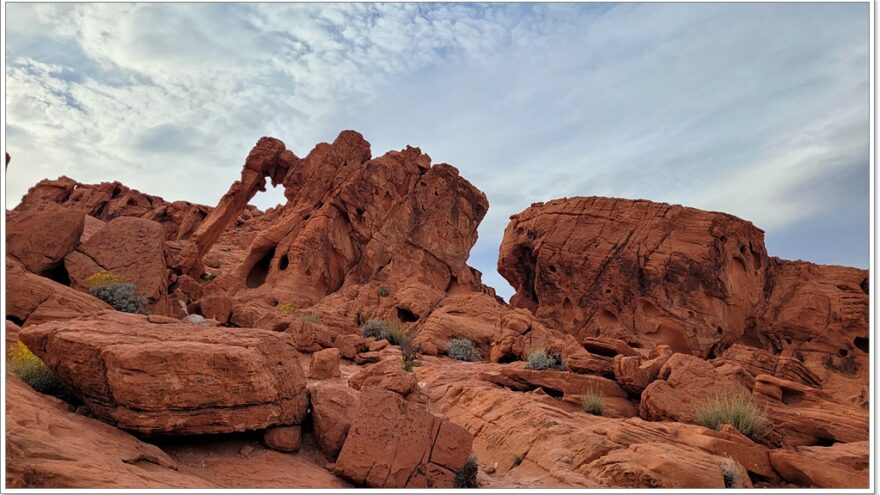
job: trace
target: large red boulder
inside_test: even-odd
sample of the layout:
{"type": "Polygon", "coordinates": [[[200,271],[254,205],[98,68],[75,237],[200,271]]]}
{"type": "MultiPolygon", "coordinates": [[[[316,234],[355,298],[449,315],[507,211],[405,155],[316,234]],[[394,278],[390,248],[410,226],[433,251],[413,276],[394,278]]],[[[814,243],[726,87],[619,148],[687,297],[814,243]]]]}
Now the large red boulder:
{"type": "Polygon", "coordinates": [[[225,329],[196,326],[165,317],[106,312],[87,318],[25,327],[19,337],[96,415],[126,429],[146,434],[190,434],[235,432],[301,423],[306,415],[309,401],[304,374],[298,362],[298,354],[291,343],[276,333],[253,329],[225,329]]]}
{"type": "Polygon", "coordinates": [[[85,216],[82,211],[58,207],[40,211],[25,211],[12,216],[8,219],[6,227],[6,244],[8,254],[17,259],[31,272],[57,279],[63,279],[66,275],[53,273],[53,269],[63,268],[63,258],[77,247],[84,228],[85,216]]]}

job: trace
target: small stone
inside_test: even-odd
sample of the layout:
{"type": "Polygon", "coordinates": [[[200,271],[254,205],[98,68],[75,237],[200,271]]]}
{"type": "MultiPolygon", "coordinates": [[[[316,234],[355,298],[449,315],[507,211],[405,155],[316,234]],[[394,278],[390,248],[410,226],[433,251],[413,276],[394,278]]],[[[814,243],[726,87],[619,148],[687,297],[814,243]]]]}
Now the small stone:
{"type": "Polygon", "coordinates": [[[300,426],[281,426],[267,429],[264,434],[263,441],[266,446],[274,450],[285,452],[296,452],[300,449],[302,442],[302,434],[300,426]]]}

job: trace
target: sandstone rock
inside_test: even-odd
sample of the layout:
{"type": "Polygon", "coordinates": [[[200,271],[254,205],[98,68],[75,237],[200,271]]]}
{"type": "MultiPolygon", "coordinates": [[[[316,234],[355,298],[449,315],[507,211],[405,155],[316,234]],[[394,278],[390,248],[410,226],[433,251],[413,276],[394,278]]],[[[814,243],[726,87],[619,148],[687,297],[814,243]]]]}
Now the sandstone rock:
{"type": "Polygon", "coordinates": [[[765,350],[739,344],[735,344],[723,352],[723,360],[735,363],[741,366],[753,376],[767,374],[813,387],[819,387],[821,382],[818,376],[797,360],[789,357],[776,356],[765,350]]]}
{"type": "Polygon", "coordinates": [[[274,138],[262,137],[250,151],[243,168],[240,181],[236,181],[194,233],[191,242],[180,256],[179,271],[196,277],[201,274],[201,260],[231,222],[237,218],[246,207],[251,198],[258,192],[265,191],[266,176],[271,177],[273,186],[281,181],[290,167],[299,160],[293,153],[285,149],[284,143],[274,138]]]}
{"type": "Polygon", "coordinates": [[[203,298],[199,300],[200,309],[203,316],[217,320],[220,324],[224,324],[228,322],[231,314],[234,301],[230,297],[223,295],[211,295],[203,298]]]}
{"type": "Polygon", "coordinates": [[[361,352],[356,355],[354,360],[357,364],[361,365],[371,363],[378,363],[381,359],[381,354],[377,351],[364,351],[366,352],[361,352]]]}
{"type": "Polygon", "coordinates": [[[785,480],[803,487],[818,488],[869,488],[869,447],[867,442],[840,443],[827,447],[800,447],[772,450],[769,455],[773,467],[785,480]]]}
{"type": "Polygon", "coordinates": [[[333,341],[333,346],[339,349],[342,357],[343,357],[352,361],[359,352],[366,350],[363,337],[356,334],[340,334],[335,337],[333,341]]]}
{"type": "Polygon", "coordinates": [[[321,450],[328,459],[335,460],[349,432],[353,415],[361,409],[359,394],[350,388],[343,385],[319,384],[309,388],[311,400],[312,416],[316,440],[321,450]]]}
{"type": "Polygon", "coordinates": [[[417,380],[414,373],[403,370],[399,359],[387,359],[371,365],[355,373],[349,380],[349,386],[357,390],[361,390],[368,387],[376,387],[395,392],[403,396],[410,394],[417,386],[417,380]]]}
{"type": "Polygon", "coordinates": [[[95,414],[124,428],[146,434],[192,434],[234,432],[300,423],[305,418],[308,402],[305,378],[292,345],[277,334],[253,329],[226,329],[197,327],[169,318],[167,322],[151,323],[162,318],[113,312],[105,312],[89,318],[25,327],[20,337],[95,414]]]}
{"type": "Polygon", "coordinates": [[[499,272],[518,290],[511,300],[512,305],[529,309],[547,324],[581,337],[605,336],[649,346],[664,344],[676,351],[706,357],[719,342],[732,343],[743,335],[755,310],[762,302],[767,259],[762,232],[750,223],[729,215],[652,202],[591,197],[559,200],[535,204],[513,218],[505,231],[498,264],[499,272]]]}
{"type": "Polygon", "coordinates": [[[6,318],[14,321],[21,326],[27,326],[54,320],[66,320],[80,317],[85,314],[112,309],[109,305],[94,297],[29,272],[17,261],[7,258],[6,263],[6,282],[7,286],[6,305],[6,318]]]}
{"type": "Polygon", "coordinates": [[[335,465],[335,472],[357,484],[374,488],[414,488],[425,487],[452,488],[454,473],[461,469],[471,452],[471,436],[467,431],[404,400],[398,395],[378,388],[367,388],[361,394],[361,406],[359,414],[355,417],[335,465]]]}
{"type": "Polygon", "coordinates": [[[19,334],[21,330],[21,327],[11,321],[7,320],[5,322],[5,332],[6,346],[7,350],[17,343],[19,339],[19,334]]]}
{"type": "Polygon", "coordinates": [[[284,452],[298,452],[302,444],[302,432],[300,426],[278,426],[269,428],[264,433],[263,441],[266,446],[272,449],[284,452]]]}
{"type": "Polygon", "coordinates": [[[340,353],[339,349],[333,348],[328,348],[312,354],[309,371],[309,378],[316,379],[325,379],[333,377],[340,376],[340,353]]]}
{"type": "Polygon", "coordinates": [[[96,273],[105,270],[135,285],[137,292],[147,298],[148,311],[163,314],[172,314],[167,299],[167,279],[164,242],[161,226],[155,222],[139,218],[121,217],[108,222],[102,229],[65,258],[65,265],[74,287],[88,289],[86,278],[96,273]]]}
{"type": "Polygon", "coordinates": [[[783,436],[784,446],[797,446],[825,445],[835,442],[857,442],[867,440],[868,430],[868,411],[852,405],[836,402],[830,394],[801,384],[765,375],[759,375],[755,380],[754,399],[767,410],[767,415],[777,432],[783,436]]]}
{"type": "Polygon", "coordinates": [[[66,277],[64,273],[53,273],[53,270],[63,269],[63,258],[77,247],[84,227],[84,212],[59,207],[45,211],[24,211],[8,220],[6,233],[8,254],[19,260],[31,272],[52,278],[58,281],[66,277]]]}
{"type": "Polygon", "coordinates": [[[676,353],[669,358],[660,370],[657,380],[649,384],[642,393],[640,407],[640,416],[644,419],[657,421],[664,420],[671,420],[691,423],[696,421],[695,408],[712,395],[727,392],[745,391],[746,389],[738,382],[722,375],[708,362],[690,355],[676,353]]]}
{"type": "Polygon", "coordinates": [[[646,387],[657,378],[662,368],[673,354],[670,348],[664,345],[660,345],[651,350],[647,358],[637,355],[616,355],[613,362],[615,379],[622,388],[634,394],[641,394],[646,387]]]}
{"type": "Polygon", "coordinates": [[[6,375],[6,486],[10,488],[110,488],[114,489],[151,488],[219,488],[210,482],[178,469],[178,464],[160,449],[100,421],[70,412],[67,404],[57,399],[37,393],[17,377],[6,375]]]}

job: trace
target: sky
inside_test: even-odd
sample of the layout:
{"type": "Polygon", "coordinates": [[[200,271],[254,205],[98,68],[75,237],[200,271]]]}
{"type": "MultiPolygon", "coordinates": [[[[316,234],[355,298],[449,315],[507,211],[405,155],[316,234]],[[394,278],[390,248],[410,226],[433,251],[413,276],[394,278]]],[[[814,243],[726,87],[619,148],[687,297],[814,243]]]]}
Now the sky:
{"type": "MultiPolygon", "coordinates": [[[[869,263],[869,4],[148,4],[6,4],[5,144],[13,160],[7,172],[7,208],[15,207],[26,190],[42,178],[66,175],[84,183],[118,180],[145,193],[213,205],[239,176],[244,157],[260,136],[276,136],[300,156],[346,129],[359,130],[371,144],[374,156],[409,145],[418,146],[437,163],[450,163],[488,196],[490,206],[469,261],[505,299],[514,291],[496,271],[498,248],[509,217],[539,200],[592,195],[648,199],[734,214],[764,229],[770,255],[867,268],[869,263]]],[[[251,201],[263,210],[284,201],[281,189],[271,189],[251,201]]]]}

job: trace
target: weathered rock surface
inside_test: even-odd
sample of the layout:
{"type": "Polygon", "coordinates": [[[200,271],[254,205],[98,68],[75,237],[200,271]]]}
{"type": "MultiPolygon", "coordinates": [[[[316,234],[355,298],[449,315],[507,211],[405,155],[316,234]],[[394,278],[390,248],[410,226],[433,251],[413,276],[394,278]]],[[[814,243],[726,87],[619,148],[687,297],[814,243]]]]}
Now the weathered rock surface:
{"type": "Polygon", "coordinates": [[[447,488],[452,487],[454,475],[463,466],[471,452],[471,434],[464,429],[413,404],[405,401],[397,394],[377,388],[367,388],[360,394],[361,408],[354,420],[335,464],[335,472],[359,485],[375,488],[422,488],[426,487],[447,488]]]}
{"type": "Polygon", "coordinates": [[[10,488],[182,488],[219,488],[204,479],[179,471],[177,463],[160,449],[100,421],[70,412],[68,405],[57,399],[37,393],[17,377],[6,375],[6,486],[10,488]]]}
{"type": "Polygon", "coordinates": [[[169,318],[108,312],[93,317],[26,327],[19,336],[96,415],[123,428],[146,434],[188,434],[234,432],[301,423],[309,406],[303,371],[297,361],[297,353],[291,344],[274,333],[252,329],[226,329],[198,327],[169,318]]]}
{"type": "Polygon", "coordinates": [[[286,452],[297,452],[300,448],[302,444],[302,428],[297,425],[293,426],[280,426],[268,428],[264,434],[263,441],[267,447],[276,450],[286,452]]]}
{"type": "Polygon", "coordinates": [[[316,379],[323,379],[340,376],[340,353],[339,349],[333,348],[328,348],[312,354],[309,370],[309,378],[316,379]]]}
{"type": "Polygon", "coordinates": [[[20,261],[30,272],[62,280],[64,275],[60,273],[54,275],[53,271],[63,265],[63,258],[77,247],[84,228],[85,216],[82,211],[57,207],[41,211],[25,211],[10,218],[7,224],[6,244],[8,254],[20,261]]]}
{"type": "Polygon", "coordinates": [[[151,313],[170,314],[172,310],[167,297],[167,272],[164,241],[161,227],[158,223],[141,218],[121,217],[111,221],[65,258],[65,265],[73,287],[84,289],[88,288],[87,277],[101,271],[107,271],[135,285],[135,290],[146,298],[148,308],[151,313]]]}
{"type": "Polygon", "coordinates": [[[88,294],[73,289],[27,271],[20,263],[10,258],[6,258],[6,318],[13,320],[21,326],[33,325],[55,320],[67,320],[77,318],[90,313],[112,309],[108,304],[88,294]]]}
{"type": "Polygon", "coordinates": [[[322,383],[309,388],[311,400],[312,416],[316,440],[321,450],[328,459],[335,460],[348,434],[353,417],[357,411],[361,410],[360,397],[359,393],[344,385],[322,383]]]}
{"type": "Polygon", "coordinates": [[[410,394],[417,386],[417,380],[414,374],[403,370],[399,359],[387,359],[365,367],[350,378],[348,383],[354,390],[360,390],[370,387],[376,387],[395,392],[403,396],[410,394]]]}
{"type": "Polygon", "coordinates": [[[867,441],[846,443],[838,443],[828,447],[799,447],[784,449],[775,449],[770,452],[770,460],[774,469],[784,479],[799,486],[814,488],[869,488],[869,446],[867,441]]]}

